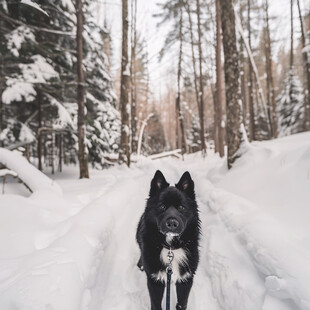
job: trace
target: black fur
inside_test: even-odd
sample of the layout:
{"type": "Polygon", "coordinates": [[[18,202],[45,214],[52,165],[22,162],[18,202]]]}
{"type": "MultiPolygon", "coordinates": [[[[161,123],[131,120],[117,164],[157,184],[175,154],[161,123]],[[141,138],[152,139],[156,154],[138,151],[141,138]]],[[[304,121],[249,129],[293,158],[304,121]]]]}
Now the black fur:
{"type": "Polygon", "coordinates": [[[160,271],[165,271],[167,266],[165,266],[159,257],[163,247],[175,249],[181,248],[185,250],[187,257],[187,264],[179,266],[180,277],[189,272],[190,276],[184,281],[177,281],[176,286],[178,303],[175,309],[182,310],[186,310],[188,298],[193,282],[193,278],[197,268],[199,259],[199,251],[198,251],[200,231],[200,223],[197,204],[195,198],[194,183],[189,173],[185,172],[175,187],[170,187],[162,173],[158,170],[151,182],[151,187],[145,210],[139,222],[136,237],[138,243],[141,251],[141,257],[138,263],[138,267],[146,272],[152,310],[162,310],[161,304],[165,287],[165,283],[155,280],[153,274],[157,274],[160,271]],[[169,245],[166,241],[166,233],[173,232],[180,235],[173,238],[169,245]]]}

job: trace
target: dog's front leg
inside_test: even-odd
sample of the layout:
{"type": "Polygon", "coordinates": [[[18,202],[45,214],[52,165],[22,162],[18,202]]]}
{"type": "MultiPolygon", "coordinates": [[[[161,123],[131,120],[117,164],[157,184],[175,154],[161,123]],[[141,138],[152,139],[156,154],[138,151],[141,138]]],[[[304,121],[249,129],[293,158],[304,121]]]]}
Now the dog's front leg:
{"type": "Polygon", "coordinates": [[[178,310],[186,310],[187,308],[188,299],[191,288],[193,283],[193,279],[191,278],[184,282],[178,282],[176,283],[177,299],[178,300],[176,308],[178,310]]]}
{"type": "Polygon", "coordinates": [[[161,304],[164,292],[165,286],[165,284],[159,281],[154,281],[152,278],[148,277],[147,282],[149,292],[151,301],[151,310],[162,310],[161,304]]]}

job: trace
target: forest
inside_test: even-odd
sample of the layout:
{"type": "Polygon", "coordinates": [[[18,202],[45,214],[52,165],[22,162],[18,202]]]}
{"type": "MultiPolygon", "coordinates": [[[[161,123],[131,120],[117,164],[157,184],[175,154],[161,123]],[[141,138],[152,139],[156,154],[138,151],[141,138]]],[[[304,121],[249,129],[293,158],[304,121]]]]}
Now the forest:
{"type": "Polygon", "coordinates": [[[56,1],[2,0],[0,4],[0,142],[2,147],[12,150],[19,149],[39,170],[62,171],[63,165],[78,164],[81,178],[89,177],[88,166],[98,169],[108,168],[118,163],[136,162],[138,157],[176,150],[182,155],[200,151],[203,156],[214,152],[223,157],[227,148],[229,168],[242,152],[242,141],[259,141],[272,139],[310,130],[309,99],[310,82],[309,41],[309,5],[299,0],[285,1],[278,15],[271,13],[269,0],[212,1],[208,0],[169,0],[156,3],[157,11],[151,15],[153,25],[160,34],[163,43],[158,52],[151,54],[151,38],[139,28],[142,0],[114,2],[60,0],[56,1]],[[158,78],[166,85],[160,91],[153,73],[155,63],[164,70],[164,76],[158,78]],[[109,10],[122,19],[117,22],[109,17],[109,10]],[[285,25],[282,38],[278,24],[285,25]],[[117,43],[114,28],[120,31],[117,43]]]}
{"type": "Polygon", "coordinates": [[[310,310],[310,163],[310,0],[0,0],[0,310],[310,310]]]}

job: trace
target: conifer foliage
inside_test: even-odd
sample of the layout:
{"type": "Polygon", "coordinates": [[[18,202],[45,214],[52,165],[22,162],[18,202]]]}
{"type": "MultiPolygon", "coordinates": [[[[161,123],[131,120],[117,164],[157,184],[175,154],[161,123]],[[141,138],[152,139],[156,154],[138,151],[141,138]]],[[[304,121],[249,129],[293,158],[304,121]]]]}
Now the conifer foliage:
{"type": "MultiPolygon", "coordinates": [[[[18,1],[5,0],[0,3],[0,62],[1,72],[0,85],[2,109],[1,118],[0,139],[3,145],[8,147],[15,143],[31,143],[31,156],[39,158],[39,166],[42,155],[50,163],[61,159],[68,161],[76,161],[77,143],[76,70],[76,47],[75,43],[76,23],[74,0],[65,0],[49,1],[45,0],[35,1],[47,14],[35,9],[18,1]]],[[[103,39],[107,29],[102,29],[91,19],[92,1],[83,1],[83,17],[84,21],[83,36],[83,68],[85,76],[86,132],[86,142],[90,164],[102,168],[105,164],[105,154],[117,152],[119,135],[120,119],[116,106],[116,96],[113,89],[111,77],[108,70],[108,60],[103,51],[103,39]]]]}
{"type": "Polygon", "coordinates": [[[304,96],[302,84],[291,69],[287,74],[284,82],[283,89],[279,96],[277,98],[278,114],[278,118],[279,136],[284,136],[297,133],[303,131],[304,115],[304,96]]]}

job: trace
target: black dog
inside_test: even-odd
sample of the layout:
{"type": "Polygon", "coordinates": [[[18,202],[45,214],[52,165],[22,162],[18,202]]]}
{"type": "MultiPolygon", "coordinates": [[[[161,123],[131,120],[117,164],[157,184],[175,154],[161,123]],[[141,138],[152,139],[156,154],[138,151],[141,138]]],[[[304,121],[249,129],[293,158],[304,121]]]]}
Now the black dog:
{"type": "Polygon", "coordinates": [[[139,223],[136,236],[141,252],[141,256],[138,265],[141,270],[145,270],[147,277],[147,281],[151,302],[151,310],[162,310],[161,304],[165,288],[166,276],[166,269],[168,262],[167,254],[170,248],[174,254],[174,258],[172,262],[173,270],[172,281],[176,283],[177,299],[177,304],[176,309],[181,310],[187,309],[188,298],[193,282],[193,278],[197,268],[199,259],[199,254],[198,250],[200,231],[200,223],[194,189],[194,183],[189,172],[185,172],[178,183],[175,187],[170,187],[162,173],[158,170],[151,182],[151,187],[144,214],[142,216],[139,223]]]}

